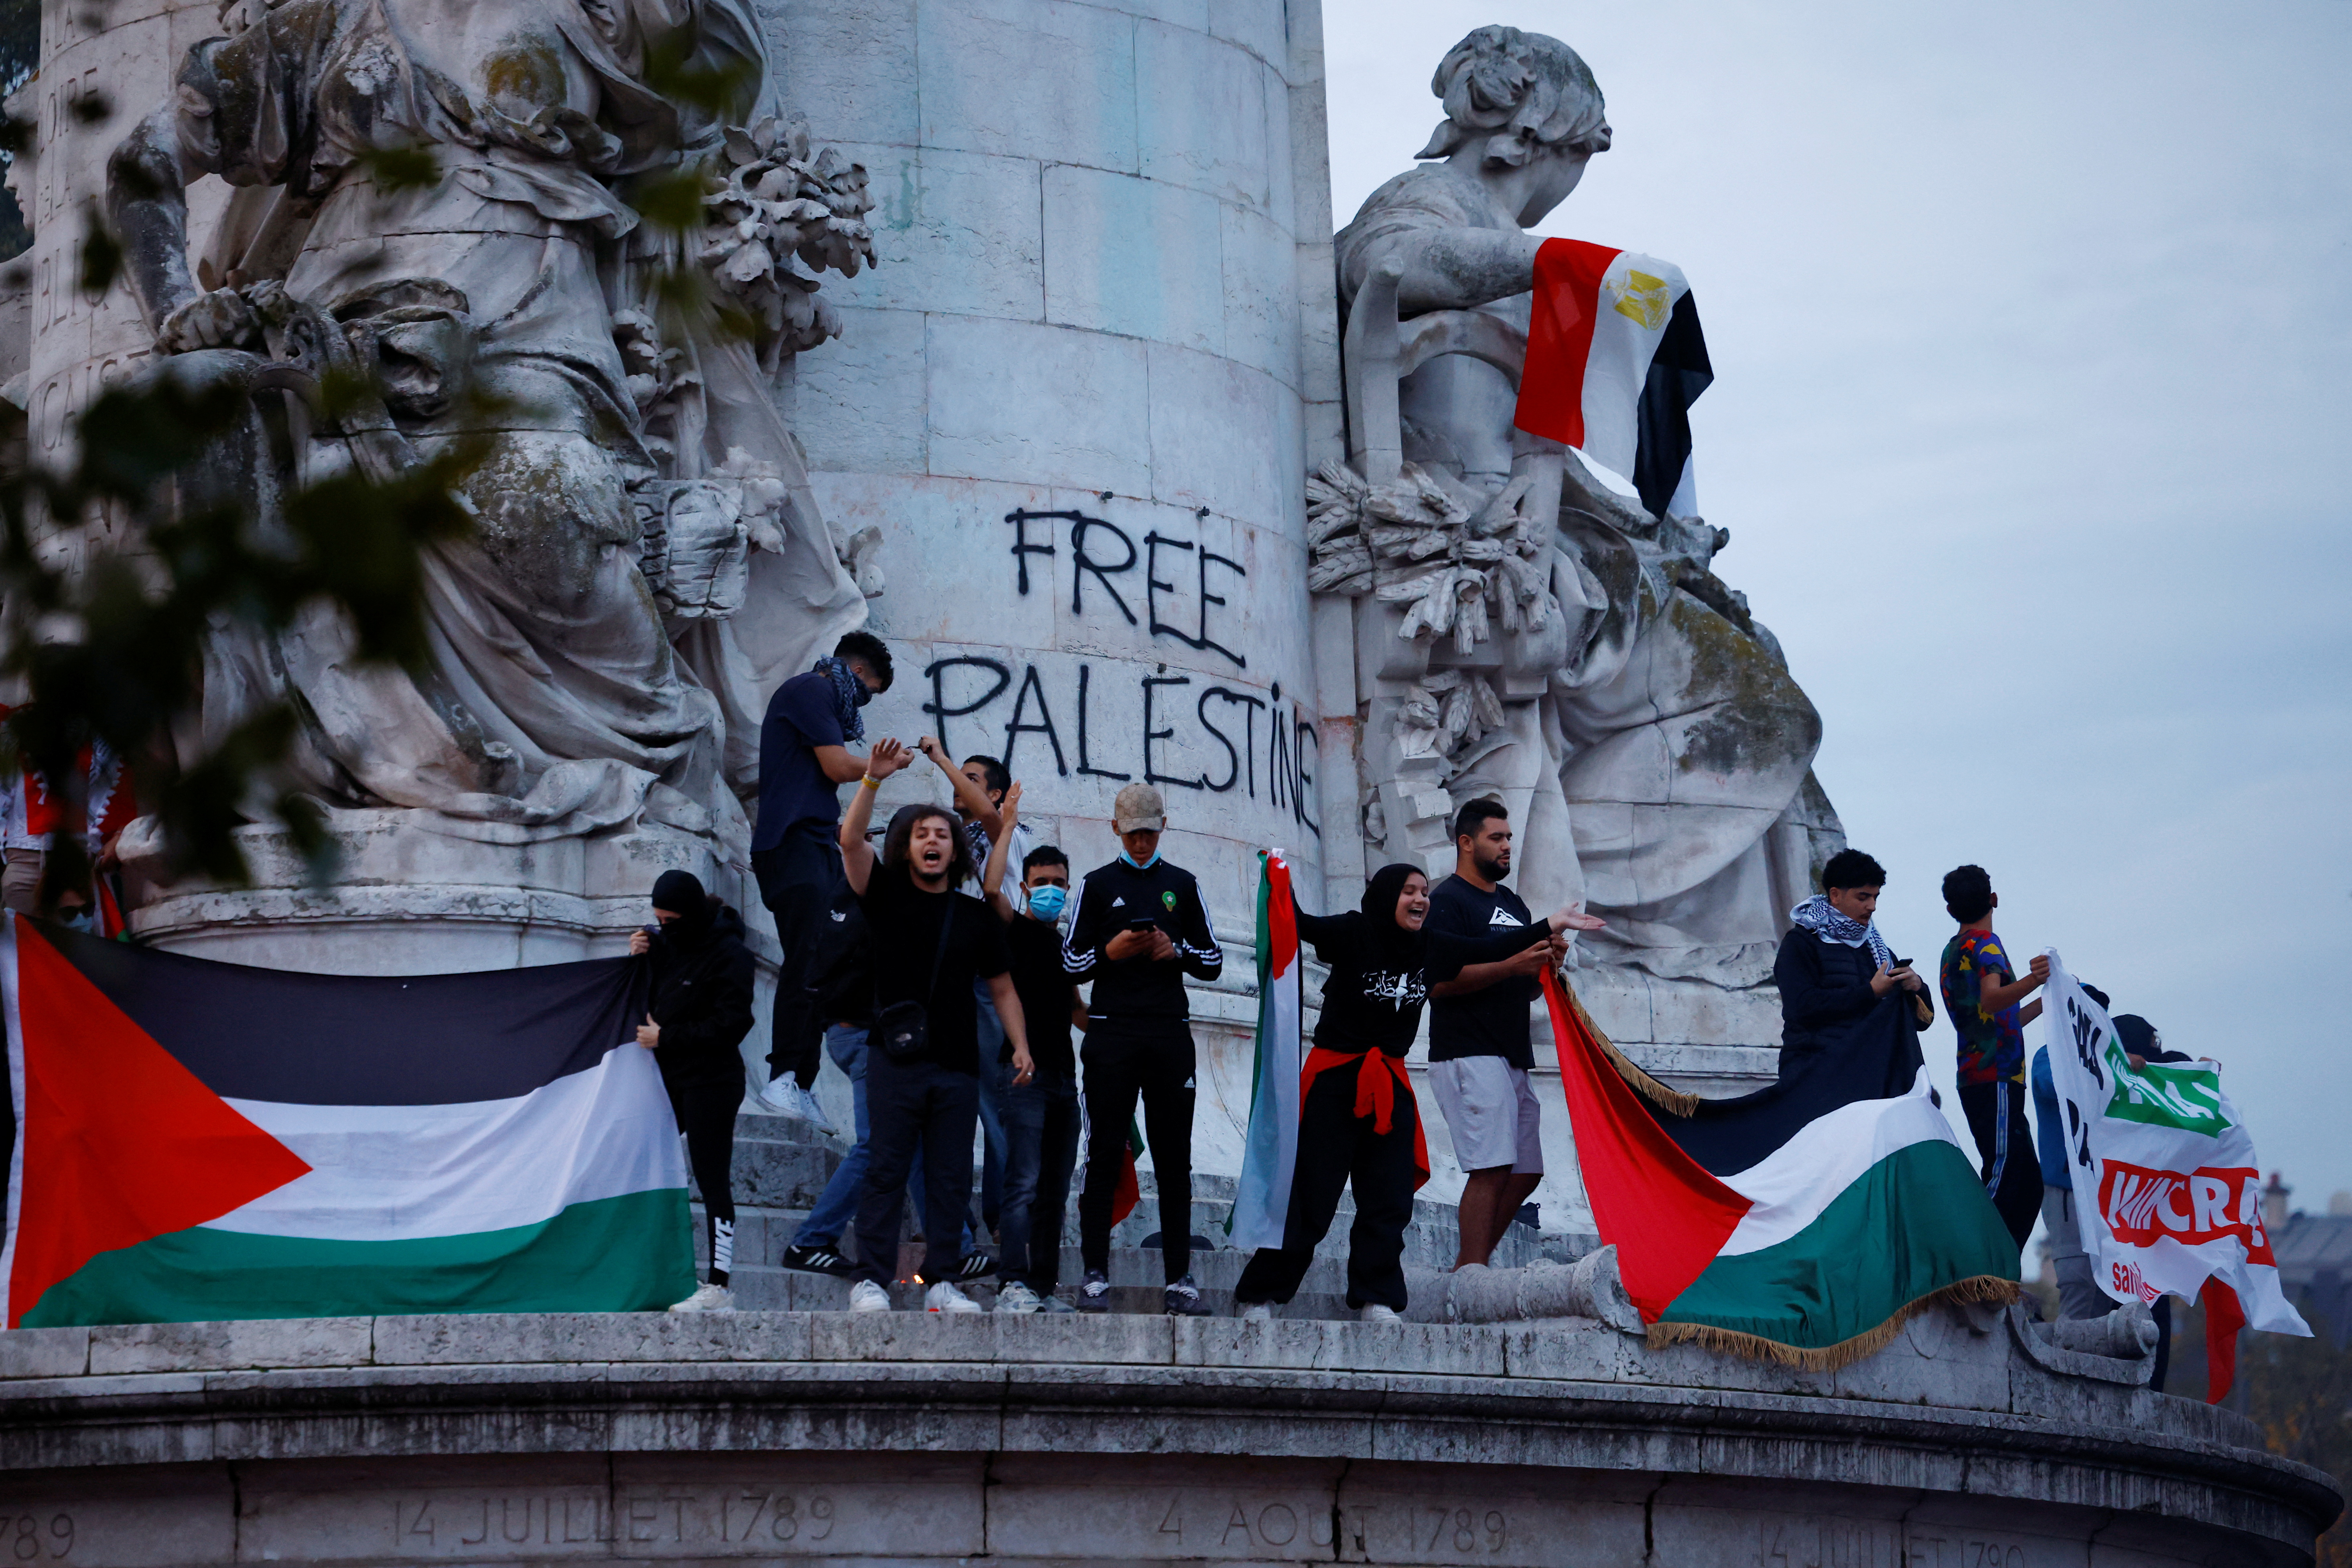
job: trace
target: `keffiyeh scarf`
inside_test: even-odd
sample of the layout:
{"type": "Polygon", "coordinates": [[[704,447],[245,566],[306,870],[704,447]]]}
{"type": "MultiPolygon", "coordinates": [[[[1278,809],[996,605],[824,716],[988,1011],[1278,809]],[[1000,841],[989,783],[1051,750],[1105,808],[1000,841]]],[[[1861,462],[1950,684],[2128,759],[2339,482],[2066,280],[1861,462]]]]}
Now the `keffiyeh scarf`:
{"type": "Polygon", "coordinates": [[[1836,910],[1824,895],[1815,895],[1790,910],[1791,923],[1815,933],[1824,940],[1855,947],[1868,945],[1878,965],[1891,968],[1895,964],[1890,949],[1874,924],[1857,921],[1836,910]]]}
{"type": "Polygon", "coordinates": [[[838,717],[846,741],[853,742],[863,740],[865,732],[858,710],[872,696],[844,660],[834,656],[820,657],[812,667],[814,671],[824,675],[831,682],[838,717]]]}

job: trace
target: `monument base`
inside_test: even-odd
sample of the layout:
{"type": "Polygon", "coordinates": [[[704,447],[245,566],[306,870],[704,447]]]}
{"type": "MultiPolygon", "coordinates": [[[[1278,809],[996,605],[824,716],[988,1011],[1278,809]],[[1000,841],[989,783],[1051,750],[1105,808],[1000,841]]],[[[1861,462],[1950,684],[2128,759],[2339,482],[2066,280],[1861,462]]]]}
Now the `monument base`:
{"type": "Polygon", "coordinates": [[[331,886],[318,886],[282,827],[253,825],[236,831],[250,868],[251,883],[240,889],[191,879],[164,881],[159,845],[135,826],[123,843],[133,933],[159,947],[213,960],[296,972],[357,974],[413,974],[469,972],[618,956],[631,931],[651,920],[647,896],[661,871],[682,868],[744,915],[755,952],[771,969],[776,953],[771,923],[746,868],[723,862],[709,838],[651,822],[597,835],[509,843],[462,836],[426,814],[388,809],[336,812],[330,833],[340,858],[331,886]]]}

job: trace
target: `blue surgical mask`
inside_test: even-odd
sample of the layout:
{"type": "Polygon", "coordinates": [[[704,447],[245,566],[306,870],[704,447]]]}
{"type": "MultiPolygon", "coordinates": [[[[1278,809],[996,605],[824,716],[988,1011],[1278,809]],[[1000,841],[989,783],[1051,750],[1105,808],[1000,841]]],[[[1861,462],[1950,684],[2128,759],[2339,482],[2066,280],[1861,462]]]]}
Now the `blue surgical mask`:
{"type": "Polygon", "coordinates": [[[1067,889],[1059,886],[1046,884],[1031,889],[1027,894],[1028,909],[1033,915],[1048,923],[1056,922],[1066,906],[1067,889]]]}
{"type": "Polygon", "coordinates": [[[1119,859],[1132,868],[1140,870],[1148,869],[1160,862],[1161,856],[1156,848],[1150,860],[1139,864],[1124,850],[1120,851],[1119,859]]]}
{"type": "Polygon", "coordinates": [[[79,931],[90,931],[94,929],[93,910],[87,905],[68,909],[60,909],[56,915],[56,922],[68,929],[79,931]]]}

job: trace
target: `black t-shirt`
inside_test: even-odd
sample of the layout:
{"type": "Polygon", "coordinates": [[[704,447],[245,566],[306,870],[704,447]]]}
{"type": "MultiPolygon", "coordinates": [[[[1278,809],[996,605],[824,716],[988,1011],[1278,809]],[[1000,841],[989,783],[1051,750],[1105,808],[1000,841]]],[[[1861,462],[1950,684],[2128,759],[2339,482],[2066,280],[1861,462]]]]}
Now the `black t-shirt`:
{"type": "MultiPolygon", "coordinates": [[[[1073,982],[1064,964],[1060,931],[1053,924],[1020,914],[1005,927],[1013,978],[1021,1001],[1032,1058],[1038,1072],[1076,1073],[1072,1020],[1073,982]]],[[[1012,1060],[1011,1042],[1008,1037],[1000,1059],[1012,1060]]]]}
{"type": "MultiPolygon", "coordinates": [[[[1431,999],[1431,1061],[1439,1061],[1489,1055],[1502,1057],[1512,1066],[1527,1070],[1533,1066],[1528,1007],[1541,994],[1540,983],[1533,977],[1508,978],[1474,993],[1431,999]]],[[[1458,876],[1451,876],[1433,890],[1426,929],[1460,939],[1484,940],[1515,927],[1533,927],[1533,918],[1525,903],[1505,885],[1486,893],[1458,876]]],[[[1529,929],[1527,945],[1532,945],[1541,933],[1529,929]]]]}
{"type": "Polygon", "coordinates": [[[981,901],[960,892],[926,893],[914,886],[906,868],[877,865],[861,899],[874,953],[876,1011],[902,1001],[918,1000],[926,1005],[930,1062],[976,1075],[978,1061],[975,981],[1005,973],[1010,965],[1001,922],[981,901]],[[940,953],[940,920],[952,919],[943,957],[940,953]],[[940,960],[928,996],[922,987],[932,978],[935,956],[940,960]]]}
{"type": "Polygon", "coordinates": [[[833,686],[827,675],[811,670],[782,681],[770,700],[761,729],[760,792],[752,849],[762,850],[776,847],[796,827],[828,832],[839,819],[838,787],[825,776],[814,755],[815,747],[846,743],[833,686]]]}

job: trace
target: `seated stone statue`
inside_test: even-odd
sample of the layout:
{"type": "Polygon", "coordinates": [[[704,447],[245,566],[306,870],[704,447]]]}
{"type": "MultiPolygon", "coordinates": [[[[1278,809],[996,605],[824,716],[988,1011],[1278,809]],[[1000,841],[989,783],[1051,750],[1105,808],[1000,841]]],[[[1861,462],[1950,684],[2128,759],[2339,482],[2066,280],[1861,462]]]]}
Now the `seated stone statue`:
{"type": "MultiPolygon", "coordinates": [[[[1454,800],[1526,791],[1523,896],[1538,908],[1580,898],[1610,923],[1588,942],[1602,961],[1632,965],[1661,980],[1744,989],[1767,980],[1788,907],[1809,889],[1811,865],[1835,847],[1836,825],[1810,774],[1821,725],[1773,640],[1711,568],[1727,535],[1694,517],[1653,517],[1570,461],[1555,528],[1542,528],[1554,616],[1501,634],[1500,665],[1549,670],[1536,699],[1504,702],[1459,745],[1446,783],[1454,800]]],[[[1538,236],[1528,232],[1575,190],[1591,159],[1612,145],[1602,96],[1584,61],[1559,40],[1497,26],[1473,32],[1444,58],[1432,84],[1446,112],[1415,167],[1376,190],[1337,240],[1343,303],[1352,303],[1375,265],[1399,262],[1398,314],[1485,310],[1526,331],[1538,236]]],[[[1515,388],[1501,370],[1458,353],[1432,360],[1400,384],[1404,458],[1475,515],[1513,479],[1515,388]]]]}
{"type": "Polygon", "coordinates": [[[758,20],[738,0],[285,0],[188,53],[176,92],[117,149],[109,195],[134,290],[179,374],[236,377],[261,362],[291,365],[315,384],[342,365],[380,387],[380,396],[313,424],[273,473],[268,443],[255,437],[195,481],[266,516],[292,482],[349,468],[385,479],[463,443],[479,454],[457,486],[474,536],[426,548],[423,567],[434,658],[420,675],[354,663],[348,629],[324,614],[261,647],[223,634],[205,670],[205,731],[217,739],[261,698],[295,697],[305,723],[289,785],[333,805],[409,807],[520,832],[578,833],[653,816],[740,844],[762,676],[771,684],[863,616],[749,347],[718,341],[658,347],[665,396],[690,388],[693,408],[667,407],[669,439],[647,440],[651,378],[630,376],[614,323],[642,350],[654,276],[680,243],[649,237],[621,194],[630,179],[720,157],[721,124],[655,92],[644,62],[677,37],[694,40],[688,66],[758,83],[764,66],[758,20]],[[667,620],[642,567],[641,514],[646,489],[696,550],[692,612],[667,620]],[[218,174],[238,193],[191,274],[184,186],[218,174]],[[729,451],[772,481],[761,523],[739,478],[706,479],[729,451]],[[757,598],[764,658],[711,627],[757,598]],[[418,184],[379,178],[387,155],[431,155],[438,176],[418,184]],[[757,542],[777,561],[762,572],[741,557],[757,542]]]}

